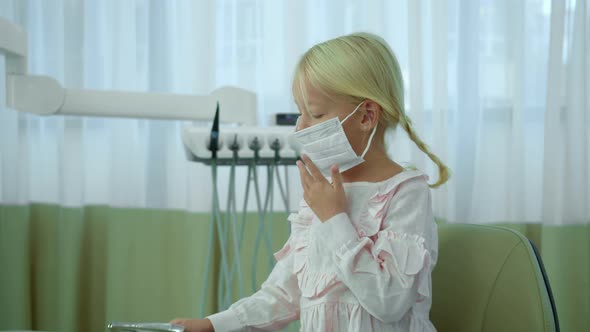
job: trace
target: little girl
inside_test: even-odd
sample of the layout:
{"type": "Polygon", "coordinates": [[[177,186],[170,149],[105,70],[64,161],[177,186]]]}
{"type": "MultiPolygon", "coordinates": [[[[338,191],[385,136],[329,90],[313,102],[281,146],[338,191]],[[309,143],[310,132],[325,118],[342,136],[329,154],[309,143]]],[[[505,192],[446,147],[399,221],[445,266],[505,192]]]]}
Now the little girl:
{"type": "Polygon", "coordinates": [[[292,138],[302,146],[302,160],[297,163],[304,192],[298,213],[290,214],[291,235],[282,249],[275,254],[277,264],[258,292],[235,303],[227,310],[199,320],[179,319],[171,321],[185,326],[187,331],[232,331],[279,330],[293,320],[300,319],[302,331],[436,331],[429,319],[429,311],[432,303],[431,274],[437,260],[437,228],[432,214],[430,187],[438,187],[448,180],[449,170],[418,137],[404,111],[403,79],[395,56],[384,40],[372,34],[358,33],[330,40],[314,46],[303,55],[296,68],[293,86],[293,96],[301,114],[292,138]],[[396,128],[399,123],[412,140],[439,168],[439,180],[430,186],[426,175],[416,170],[405,169],[387,157],[384,139],[385,128],[396,128]]]}

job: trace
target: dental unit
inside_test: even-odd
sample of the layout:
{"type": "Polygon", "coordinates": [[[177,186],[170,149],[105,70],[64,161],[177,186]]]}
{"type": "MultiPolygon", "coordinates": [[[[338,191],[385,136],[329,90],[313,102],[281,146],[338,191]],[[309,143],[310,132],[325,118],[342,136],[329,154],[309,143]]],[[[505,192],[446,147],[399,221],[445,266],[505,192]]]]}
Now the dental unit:
{"type": "MultiPolygon", "coordinates": [[[[256,274],[259,250],[265,249],[267,265],[272,269],[274,265],[271,244],[275,188],[277,188],[286,210],[290,211],[289,184],[286,167],[295,164],[299,156],[299,146],[288,139],[289,134],[294,130],[294,126],[275,126],[263,128],[257,126],[256,95],[252,92],[234,87],[222,87],[207,95],[195,95],[143,92],[107,91],[64,88],[57,80],[47,76],[31,75],[27,73],[27,38],[25,32],[7,20],[0,18],[0,61],[4,61],[5,72],[0,72],[0,105],[19,111],[45,116],[66,115],[202,121],[212,121],[212,127],[208,128],[191,123],[183,127],[181,137],[187,161],[208,165],[211,171],[212,187],[212,201],[207,252],[201,298],[201,311],[205,306],[209,272],[215,244],[214,237],[217,232],[221,257],[218,287],[218,310],[224,310],[231,305],[232,287],[237,280],[239,297],[246,296],[240,255],[244,248],[244,233],[249,197],[252,191],[255,197],[257,222],[255,240],[253,247],[252,291],[256,290],[256,274]],[[236,196],[236,167],[246,167],[247,175],[244,200],[239,211],[236,196]],[[218,167],[229,167],[228,192],[224,213],[219,195],[218,167]],[[266,170],[266,188],[261,191],[259,173],[262,168],[266,170]],[[232,260],[228,250],[233,247],[232,260]]],[[[160,323],[111,323],[108,328],[114,331],[182,331],[182,326],[160,323]]]]}

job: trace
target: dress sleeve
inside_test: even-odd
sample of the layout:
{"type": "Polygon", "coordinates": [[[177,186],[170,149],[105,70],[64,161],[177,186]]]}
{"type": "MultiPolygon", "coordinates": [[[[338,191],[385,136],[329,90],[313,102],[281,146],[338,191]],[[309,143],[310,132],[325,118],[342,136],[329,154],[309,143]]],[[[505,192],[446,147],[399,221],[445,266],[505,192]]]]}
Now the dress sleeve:
{"type": "Polygon", "coordinates": [[[312,231],[313,236],[324,239],[318,242],[321,255],[330,255],[336,267],[337,276],[352,292],[366,311],[383,322],[398,322],[416,302],[431,296],[431,272],[436,255],[437,237],[431,205],[430,189],[424,179],[414,179],[401,184],[399,188],[392,189],[389,200],[382,212],[382,223],[377,233],[369,237],[360,237],[347,214],[343,213],[335,216],[323,223],[317,224],[312,231]]]}
{"type": "Polygon", "coordinates": [[[275,256],[277,263],[265,282],[261,285],[261,289],[252,295],[237,301],[224,311],[207,317],[213,324],[215,332],[244,331],[274,331],[282,329],[290,322],[299,318],[300,308],[299,310],[300,294],[296,277],[293,271],[293,256],[291,248],[291,237],[285,245],[275,256]]]}

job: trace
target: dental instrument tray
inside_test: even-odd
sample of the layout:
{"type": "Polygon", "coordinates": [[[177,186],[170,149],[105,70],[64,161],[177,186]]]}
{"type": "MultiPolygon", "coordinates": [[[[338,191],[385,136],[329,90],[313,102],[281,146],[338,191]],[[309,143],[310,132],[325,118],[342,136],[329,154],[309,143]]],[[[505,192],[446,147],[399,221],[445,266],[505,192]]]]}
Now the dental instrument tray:
{"type": "Polygon", "coordinates": [[[289,138],[295,127],[279,126],[263,128],[250,126],[234,127],[220,127],[220,111],[218,102],[211,129],[190,125],[183,128],[182,133],[182,139],[186,156],[189,161],[199,162],[210,165],[294,165],[299,158],[301,146],[289,138]]]}
{"type": "Polygon", "coordinates": [[[109,331],[118,332],[184,332],[184,327],[180,325],[173,324],[167,323],[140,323],[118,322],[113,322],[108,325],[109,331]]]}
{"type": "Polygon", "coordinates": [[[182,129],[182,139],[187,160],[211,165],[214,160],[217,165],[267,165],[271,164],[282,165],[294,165],[299,158],[299,147],[293,142],[289,140],[289,133],[293,131],[294,127],[281,126],[264,128],[258,127],[232,127],[222,128],[216,136],[212,135],[208,127],[188,126],[182,129]]]}

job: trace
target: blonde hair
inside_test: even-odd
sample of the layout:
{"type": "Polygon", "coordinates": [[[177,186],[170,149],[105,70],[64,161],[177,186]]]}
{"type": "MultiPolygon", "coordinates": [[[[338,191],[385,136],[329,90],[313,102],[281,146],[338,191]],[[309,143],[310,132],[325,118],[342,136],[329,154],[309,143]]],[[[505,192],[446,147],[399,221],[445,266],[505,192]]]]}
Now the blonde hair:
{"type": "Polygon", "coordinates": [[[409,117],[404,112],[404,100],[403,79],[399,65],[395,56],[385,40],[375,35],[367,33],[355,33],[326,41],[310,48],[301,58],[296,67],[294,78],[294,83],[298,83],[303,100],[307,109],[307,100],[303,84],[307,83],[327,95],[347,98],[353,103],[359,103],[366,99],[372,100],[380,105],[383,111],[379,123],[384,128],[396,128],[399,123],[411,139],[438,167],[439,173],[438,181],[429,187],[435,188],[445,183],[450,178],[450,170],[430,149],[418,136],[409,117]]]}

